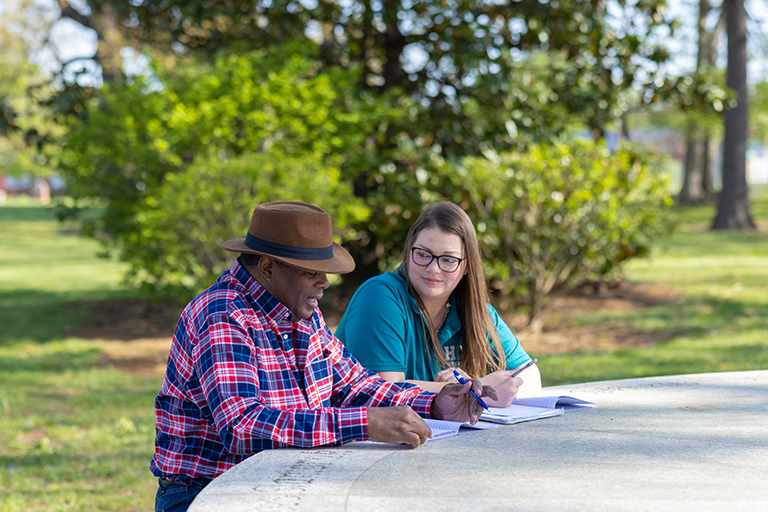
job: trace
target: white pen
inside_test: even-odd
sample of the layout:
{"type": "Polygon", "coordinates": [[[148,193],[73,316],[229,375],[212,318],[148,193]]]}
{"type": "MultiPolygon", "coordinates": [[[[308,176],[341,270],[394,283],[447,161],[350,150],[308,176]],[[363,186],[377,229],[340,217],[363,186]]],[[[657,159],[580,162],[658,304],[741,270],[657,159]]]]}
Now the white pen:
{"type": "Polygon", "coordinates": [[[514,377],[537,362],[537,359],[533,359],[527,363],[512,374],[510,377],[514,377]]]}

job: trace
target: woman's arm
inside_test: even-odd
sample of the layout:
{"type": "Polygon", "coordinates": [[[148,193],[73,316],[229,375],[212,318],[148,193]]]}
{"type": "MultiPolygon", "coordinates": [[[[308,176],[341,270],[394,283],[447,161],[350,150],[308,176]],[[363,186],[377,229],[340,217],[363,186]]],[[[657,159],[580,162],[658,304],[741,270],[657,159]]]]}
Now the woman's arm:
{"type": "Polygon", "coordinates": [[[383,371],[381,372],[377,372],[381,378],[390,382],[405,382],[417,385],[426,391],[438,393],[448,382],[419,381],[421,380],[405,380],[404,377],[405,376],[404,372],[387,372],[383,371]]]}
{"type": "MultiPolygon", "coordinates": [[[[541,389],[541,383],[539,370],[535,364],[533,366],[523,371],[515,378],[509,377],[515,370],[505,370],[492,373],[480,379],[484,384],[494,387],[500,395],[498,400],[485,399],[488,405],[494,407],[506,407],[517,398],[521,398],[539,396],[541,389]]],[[[377,372],[381,378],[390,382],[406,382],[414,384],[427,391],[438,392],[447,384],[455,380],[451,373],[453,369],[449,368],[440,372],[434,381],[404,380],[404,372],[377,372]]],[[[458,370],[466,378],[471,378],[462,371],[458,370]]]]}
{"type": "Polygon", "coordinates": [[[542,388],[540,371],[535,363],[533,366],[525,370],[517,376],[523,379],[523,384],[519,387],[516,398],[523,398],[539,396],[542,388]]]}
{"type": "MultiPolygon", "coordinates": [[[[531,358],[525,351],[520,342],[514,335],[495,309],[489,305],[489,312],[493,321],[496,326],[500,341],[504,350],[506,359],[506,366],[509,370],[502,371],[508,375],[518,368],[531,360],[531,358]]],[[[541,389],[541,376],[539,370],[535,364],[533,366],[525,370],[518,375],[523,381],[517,392],[516,398],[539,396],[541,389]]]]}
{"type": "MultiPolygon", "coordinates": [[[[407,369],[406,361],[407,347],[406,340],[407,324],[407,307],[400,299],[396,290],[380,276],[368,280],[359,287],[347,307],[335,335],[364,367],[374,371],[385,370],[391,372],[403,372],[407,369]]],[[[402,378],[391,382],[403,382],[402,378]]]]}

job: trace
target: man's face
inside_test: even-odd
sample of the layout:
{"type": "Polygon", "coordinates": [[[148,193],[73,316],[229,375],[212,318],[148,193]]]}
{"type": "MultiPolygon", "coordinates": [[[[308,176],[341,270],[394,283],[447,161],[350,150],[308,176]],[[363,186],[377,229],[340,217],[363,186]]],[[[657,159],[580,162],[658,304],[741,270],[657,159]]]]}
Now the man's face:
{"type": "Polygon", "coordinates": [[[323,297],[323,291],[330,286],[325,273],[304,270],[281,263],[276,262],[272,267],[272,278],[269,292],[292,312],[295,321],[311,317],[314,310],[318,305],[318,301],[323,297]]]}

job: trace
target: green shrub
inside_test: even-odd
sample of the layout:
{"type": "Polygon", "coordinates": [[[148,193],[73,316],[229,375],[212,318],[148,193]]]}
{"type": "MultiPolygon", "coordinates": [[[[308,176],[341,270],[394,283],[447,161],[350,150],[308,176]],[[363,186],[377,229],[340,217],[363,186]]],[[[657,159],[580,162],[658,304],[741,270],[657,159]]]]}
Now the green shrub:
{"type": "MultiPolygon", "coordinates": [[[[66,116],[68,127],[60,168],[76,204],[59,204],[59,214],[77,214],[77,207],[98,198],[104,206],[102,215],[85,223],[87,233],[101,237],[108,252],[113,250],[131,266],[128,280],[141,286],[149,295],[160,296],[169,293],[181,300],[220,272],[227,255],[216,253],[221,240],[228,236],[244,236],[250,212],[258,201],[300,200],[328,206],[336,225],[352,222],[365,230],[371,207],[353,198],[348,187],[340,185],[339,169],[345,168],[344,182],[351,184],[357,171],[371,165],[371,146],[377,143],[369,134],[384,129],[400,107],[391,103],[386,95],[376,98],[370,93],[354,94],[361,75],[355,68],[327,68],[320,73],[311,48],[297,43],[260,50],[216,55],[206,58],[180,57],[174,67],[164,68],[156,62],[153,77],[140,77],[94,91],[83,99],[80,116],[66,116]]],[[[349,228],[342,232],[352,240],[361,234],[349,228]]]]}
{"type": "Polygon", "coordinates": [[[466,209],[475,222],[481,243],[485,251],[488,276],[494,288],[513,294],[530,307],[529,316],[532,321],[540,311],[547,295],[552,291],[590,279],[603,279],[612,275],[623,260],[646,252],[653,239],[668,229],[662,210],[671,204],[666,177],[661,175],[658,157],[626,144],[612,153],[601,143],[577,140],[529,146],[526,151],[465,158],[460,166],[450,167],[450,176],[466,209]]]}
{"type": "MultiPolygon", "coordinates": [[[[370,134],[387,122],[395,108],[386,97],[374,98],[372,94],[354,94],[360,73],[355,69],[328,68],[321,73],[310,49],[298,44],[233,54],[219,54],[207,58],[179,57],[175,66],[164,68],[157,62],[152,77],[138,77],[94,91],[82,101],[79,116],[70,115],[64,120],[70,129],[64,139],[60,171],[68,180],[68,191],[79,204],[99,197],[105,206],[103,215],[90,223],[89,232],[105,236],[106,247],[130,250],[144,229],[140,217],[169,177],[184,172],[194,161],[199,163],[213,155],[223,161],[249,154],[268,153],[276,168],[284,168],[302,159],[310,163],[357,168],[369,157],[370,134]],[[276,154],[288,159],[284,164],[277,165],[276,154]]],[[[130,262],[133,254],[120,254],[130,262]]],[[[61,208],[64,214],[76,209],[61,208]]]]}
{"type": "Polygon", "coordinates": [[[221,248],[224,241],[245,236],[253,208],[259,203],[278,200],[300,200],[315,204],[329,211],[333,219],[338,243],[349,228],[349,223],[364,221],[369,212],[353,195],[347,184],[339,179],[339,169],[322,163],[319,158],[288,158],[266,153],[252,153],[222,161],[217,157],[199,159],[183,171],[168,175],[162,187],[146,200],[146,205],[137,215],[138,232],[132,233],[120,252],[130,265],[128,278],[150,296],[174,297],[178,302],[184,302],[209,285],[230,265],[236,255],[221,248]]]}

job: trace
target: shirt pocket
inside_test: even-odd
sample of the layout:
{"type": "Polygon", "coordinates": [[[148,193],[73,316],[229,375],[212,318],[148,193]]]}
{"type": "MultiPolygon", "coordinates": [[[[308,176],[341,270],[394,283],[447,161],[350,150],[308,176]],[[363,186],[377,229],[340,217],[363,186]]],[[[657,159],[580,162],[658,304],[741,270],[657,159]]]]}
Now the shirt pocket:
{"type": "Polygon", "coordinates": [[[306,394],[308,404],[313,408],[320,407],[330,407],[333,390],[333,373],[332,362],[330,358],[324,358],[311,361],[305,367],[305,372],[306,394]]]}

